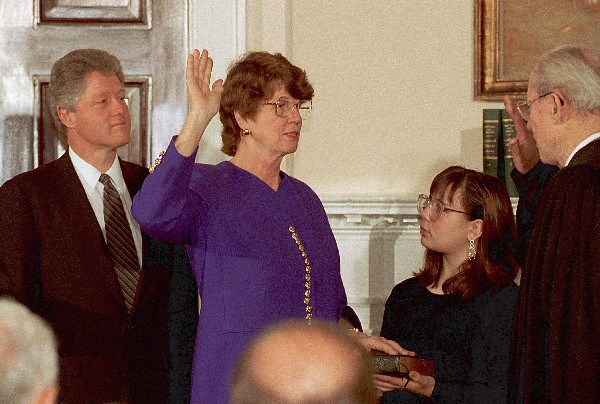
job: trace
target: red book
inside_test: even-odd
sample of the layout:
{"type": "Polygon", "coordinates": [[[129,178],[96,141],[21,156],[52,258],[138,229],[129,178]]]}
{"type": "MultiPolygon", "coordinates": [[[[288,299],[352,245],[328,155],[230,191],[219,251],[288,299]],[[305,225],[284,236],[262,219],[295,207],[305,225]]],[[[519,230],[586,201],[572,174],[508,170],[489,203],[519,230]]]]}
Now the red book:
{"type": "Polygon", "coordinates": [[[434,377],[434,362],[432,359],[420,358],[412,356],[398,355],[390,355],[377,351],[371,351],[371,359],[376,373],[390,375],[398,377],[407,378],[410,371],[416,371],[423,375],[426,375],[434,377]]]}

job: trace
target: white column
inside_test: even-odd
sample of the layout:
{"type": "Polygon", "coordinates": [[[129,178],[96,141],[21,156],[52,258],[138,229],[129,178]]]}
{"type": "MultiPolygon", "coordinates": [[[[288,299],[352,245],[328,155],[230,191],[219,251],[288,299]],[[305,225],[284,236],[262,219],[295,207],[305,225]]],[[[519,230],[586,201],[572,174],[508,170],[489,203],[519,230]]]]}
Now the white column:
{"type": "MultiPolygon", "coordinates": [[[[214,62],[212,79],[225,78],[227,69],[230,63],[246,51],[246,0],[188,0],[188,47],[190,54],[195,48],[208,50],[214,62]]],[[[220,120],[216,116],[207,129],[201,143],[198,160],[207,163],[217,163],[227,158],[220,150],[222,144],[220,135],[221,127],[220,120]]]]}
{"type": "Polygon", "coordinates": [[[340,252],[342,276],[350,305],[359,315],[365,332],[378,335],[381,325],[385,302],[395,284],[410,277],[421,267],[424,248],[420,244],[420,237],[416,202],[410,201],[370,199],[360,200],[325,200],[324,205],[340,252]]]}

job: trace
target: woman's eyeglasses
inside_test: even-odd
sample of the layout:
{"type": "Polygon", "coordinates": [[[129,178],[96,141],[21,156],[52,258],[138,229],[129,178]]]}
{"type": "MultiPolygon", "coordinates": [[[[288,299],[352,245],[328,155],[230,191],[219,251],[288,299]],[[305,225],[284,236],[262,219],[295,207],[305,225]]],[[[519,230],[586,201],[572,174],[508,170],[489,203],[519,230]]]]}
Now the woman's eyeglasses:
{"type": "Polygon", "coordinates": [[[430,198],[429,196],[422,194],[418,195],[418,202],[417,209],[420,214],[429,206],[429,217],[431,221],[437,220],[444,211],[448,211],[452,212],[461,213],[469,215],[469,213],[464,211],[454,209],[444,206],[442,202],[438,200],[430,198]]]}
{"type": "Polygon", "coordinates": [[[274,105],[275,109],[276,115],[280,117],[285,118],[289,117],[292,113],[294,109],[297,109],[301,118],[305,119],[309,117],[312,110],[312,100],[301,100],[297,102],[285,97],[281,97],[278,101],[272,102],[266,102],[265,105],[274,105]]]}

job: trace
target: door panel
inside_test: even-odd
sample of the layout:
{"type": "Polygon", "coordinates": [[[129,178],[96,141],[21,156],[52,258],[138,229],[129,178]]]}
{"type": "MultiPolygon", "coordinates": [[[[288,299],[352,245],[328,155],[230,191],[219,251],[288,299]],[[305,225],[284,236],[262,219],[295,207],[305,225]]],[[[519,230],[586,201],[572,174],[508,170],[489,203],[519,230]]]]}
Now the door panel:
{"type": "Polygon", "coordinates": [[[185,56],[187,52],[186,0],[131,1],[109,0],[79,1],[67,0],[1,0],[0,5],[0,184],[20,173],[57,158],[64,150],[57,140],[54,125],[47,107],[45,94],[51,66],[59,58],[73,49],[82,48],[97,48],[106,50],[120,59],[125,73],[132,117],[132,142],[119,150],[119,156],[145,166],[150,163],[153,143],[159,142],[158,148],[164,147],[174,132],[153,134],[153,128],[179,128],[187,110],[185,95],[185,56]],[[108,9],[116,6],[129,9],[124,11],[138,14],[138,21],[116,21],[108,9]],[[42,11],[51,17],[38,24],[42,11]],[[86,11],[86,4],[93,6],[84,13],[74,13],[78,7],[86,11]],[[50,9],[43,9],[44,4],[50,9]]]}

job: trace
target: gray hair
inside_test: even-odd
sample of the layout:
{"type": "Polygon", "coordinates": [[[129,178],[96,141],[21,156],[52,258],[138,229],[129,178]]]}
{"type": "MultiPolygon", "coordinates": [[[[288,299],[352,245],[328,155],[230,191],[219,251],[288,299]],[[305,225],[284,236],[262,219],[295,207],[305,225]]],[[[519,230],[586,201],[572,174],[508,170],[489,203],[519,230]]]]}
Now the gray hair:
{"type": "Polygon", "coordinates": [[[600,55],[597,51],[570,45],[557,48],[546,53],[542,56],[532,73],[531,87],[540,95],[559,90],[576,111],[583,112],[590,112],[600,109],[600,55]]]}
{"type": "Polygon", "coordinates": [[[58,359],[56,339],[50,326],[40,317],[24,306],[10,298],[0,296],[0,402],[5,403],[25,404],[33,402],[36,396],[49,387],[58,386],[58,359]]]}
{"type": "Polygon", "coordinates": [[[59,138],[63,144],[66,144],[66,129],[60,120],[56,111],[57,107],[63,107],[70,110],[74,110],[78,101],[79,97],[84,90],[88,74],[96,71],[106,75],[115,74],[124,86],[124,74],[119,59],[113,55],[103,50],[93,49],[77,49],[67,54],[57,61],[52,65],[51,76],[49,86],[49,106],[57,129],[59,133],[59,138]]]}

